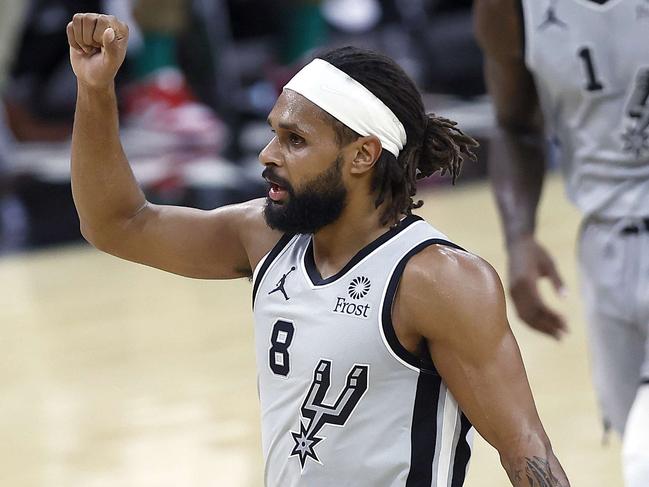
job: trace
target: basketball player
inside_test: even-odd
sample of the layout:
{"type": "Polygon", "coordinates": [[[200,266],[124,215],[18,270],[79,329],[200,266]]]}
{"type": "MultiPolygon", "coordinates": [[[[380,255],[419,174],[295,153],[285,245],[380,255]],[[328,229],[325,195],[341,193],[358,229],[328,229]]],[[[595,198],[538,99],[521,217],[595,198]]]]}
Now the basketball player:
{"type": "Polygon", "coordinates": [[[492,154],[490,173],[501,214],[509,256],[510,290],[520,317],[533,328],[558,338],[567,329],[563,318],[544,303],[537,289],[537,280],[547,276],[559,291],[563,284],[550,255],[535,238],[535,216],[545,172],[544,135],[539,115],[545,120],[545,130],[559,145],[560,157],[569,197],[584,214],[579,244],[583,296],[587,310],[595,387],[607,423],[624,436],[623,455],[627,486],[649,486],[649,160],[649,2],[645,0],[475,0],[476,33],[485,55],[486,80],[496,108],[502,152],[492,154]]]}
{"type": "Polygon", "coordinates": [[[515,340],[507,323],[503,292],[496,272],[482,260],[447,241],[442,234],[411,213],[416,178],[441,170],[456,175],[463,157],[470,156],[474,142],[445,119],[426,114],[416,86],[390,58],[349,47],[332,51],[309,64],[288,83],[267,119],[275,135],[260,155],[269,189],[268,198],[209,211],[148,204],[137,184],[120,145],[113,79],[127,52],[128,27],[114,17],[77,13],[68,26],[71,61],[78,80],[78,101],[72,145],[72,186],[84,236],[96,247],[119,257],[190,277],[224,279],[252,276],[266,486],[310,486],[462,486],[470,453],[472,425],[497,449],[513,486],[530,487],[569,486],[538,417],[515,340]]]}

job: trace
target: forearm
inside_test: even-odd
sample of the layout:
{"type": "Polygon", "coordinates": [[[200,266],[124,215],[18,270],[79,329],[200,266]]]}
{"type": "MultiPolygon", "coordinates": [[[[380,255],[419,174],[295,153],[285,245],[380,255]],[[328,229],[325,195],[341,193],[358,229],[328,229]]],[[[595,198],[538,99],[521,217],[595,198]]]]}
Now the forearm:
{"type": "Polygon", "coordinates": [[[497,203],[508,247],[519,238],[534,235],[536,223],[536,212],[540,198],[545,174],[545,156],[543,135],[536,131],[519,131],[500,127],[490,147],[489,162],[489,175],[497,203]]]}
{"type": "Polygon", "coordinates": [[[72,140],[71,165],[72,192],[84,235],[105,238],[134,216],[146,203],[144,196],[136,181],[120,144],[117,103],[113,85],[104,89],[93,89],[79,82],[76,109],[72,140]]]}

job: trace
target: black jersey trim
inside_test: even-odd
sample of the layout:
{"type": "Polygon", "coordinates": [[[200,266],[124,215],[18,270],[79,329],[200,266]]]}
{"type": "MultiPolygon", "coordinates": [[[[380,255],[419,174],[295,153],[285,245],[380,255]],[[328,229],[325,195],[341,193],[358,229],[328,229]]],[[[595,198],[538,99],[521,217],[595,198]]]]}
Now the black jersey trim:
{"type": "Polygon", "coordinates": [[[262,282],[263,278],[269,267],[295,235],[293,234],[284,234],[266,256],[257,274],[253,285],[252,300],[253,310],[257,292],[260,284],[262,282]]]}
{"type": "Polygon", "coordinates": [[[523,3],[524,0],[519,0],[516,2],[516,8],[520,25],[520,33],[521,53],[523,57],[523,61],[526,65],[526,47],[527,43],[526,36],[526,30],[524,10],[523,3]]]}
{"type": "Polygon", "coordinates": [[[411,451],[410,468],[406,482],[405,487],[428,487],[432,486],[433,464],[437,440],[437,422],[440,388],[441,390],[441,378],[430,374],[420,373],[418,380],[414,405],[411,432],[411,451]]]}
{"type": "Polygon", "coordinates": [[[468,433],[472,426],[472,425],[466,416],[461,412],[461,426],[459,438],[455,451],[451,487],[462,487],[466,476],[467,469],[471,454],[471,446],[468,441],[468,433]]]}
{"type": "Polygon", "coordinates": [[[385,296],[383,301],[381,314],[383,331],[389,346],[394,354],[395,354],[402,360],[410,365],[419,369],[423,372],[438,375],[438,373],[430,356],[424,340],[420,347],[421,356],[416,356],[404,348],[398,339],[395,332],[392,320],[392,310],[397,289],[406,266],[410,259],[425,248],[435,244],[449,246],[460,250],[464,249],[449,241],[437,238],[434,238],[423,241],[412,249],[401,259],[390,277],[385,296]]]}
{"type": "Polygon", "coordinates": [[[641,385],[649,384],[649,378],[646,378],[641,381],[641,385]]]}
{"type": "Polygon", "coordinates": [[[411,214],[407,216],[394,226],[358,251],[346,265],[337,273],[325,279],[321,275],[317,268],[314,257],[313,246],[313,238],[311,238],[304,255],[304,266],[312,285],[317,286],[327,285],[336,281],[345,275],[351,269],[371,253],[387,242],[415,222],[423,220],[419,216],[411,214]]]}
{"type": "Polygon", "coordinates": [[[596,11],[602,12],[614,7],[622,2],[622,0],[582,0],[581,3],[585,6],[590,8],[596,11]]]}

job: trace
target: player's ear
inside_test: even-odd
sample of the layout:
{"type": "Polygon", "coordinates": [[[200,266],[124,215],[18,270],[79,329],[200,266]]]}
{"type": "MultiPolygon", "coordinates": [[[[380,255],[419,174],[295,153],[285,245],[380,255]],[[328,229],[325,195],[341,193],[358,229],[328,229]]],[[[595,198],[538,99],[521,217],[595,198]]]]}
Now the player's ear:
{"type": "Polygon", "coordinates": [[[381,154],[382,148],[380,141],[375,135],[369,135],[371,136],[360,137],[352,144],[353,156],[351,167],[351,174],[362,174],[371,170],[381,154]]]}

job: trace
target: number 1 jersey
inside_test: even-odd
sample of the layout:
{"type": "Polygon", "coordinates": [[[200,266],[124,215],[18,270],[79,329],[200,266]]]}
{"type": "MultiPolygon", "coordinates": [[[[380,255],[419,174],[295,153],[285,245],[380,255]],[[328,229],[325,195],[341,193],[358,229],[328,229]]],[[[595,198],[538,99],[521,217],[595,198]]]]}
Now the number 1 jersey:
{"type": "Polygon", "coordinates": [[[649,0],[522,0],[525,37],[525,62],[534,78],[549,135],[557,142],[568,195],[584,214],[612,220],[628,217],[647,217],[649,211],[649,0]]]}
{"type": "Polygon", "coordinates": [[[443,382],[430,359],[421,359],[407,352],[398,342],[391,321],[392,303],[404,268],[410,257],[430,245],[452,245],[442,234],[416,216],[409,216],[364,248],[338,273],[323,280],[314,264],[312,235],[284,236],[255,269],[253,295],[258,375],[262,422],[262,441],[265,464],[265,486],[270,487],[458,487],[463,484],[470,453],[472,427],[443,382]]]}

